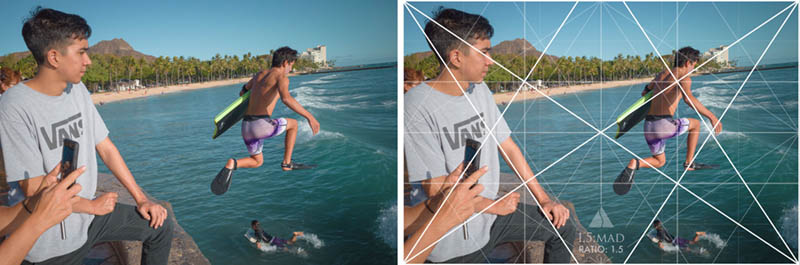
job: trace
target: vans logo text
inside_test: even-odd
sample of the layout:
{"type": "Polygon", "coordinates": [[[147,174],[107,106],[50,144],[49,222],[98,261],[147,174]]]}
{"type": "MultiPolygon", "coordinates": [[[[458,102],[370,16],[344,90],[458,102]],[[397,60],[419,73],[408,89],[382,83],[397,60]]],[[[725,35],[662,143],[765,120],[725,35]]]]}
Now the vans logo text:
{"type": "Polygon", "coordinates": [[[60,121],[55,123],[50,126],[50,132],[49,134],[44,126],[40,127],[41,132],[49,149],[53,150],[57,148],[62,144],[64,139],[78,139],[83,133],[83,125],[80,112],[62,121],[60,121]]]}
{"type": "Polygon", "coordinates": [[[481,121],[480,123],[480,118],[485,114],[481,113],[478,115],[476,115],[463,121],[453,124],[453,133],[451,134],[448,130],[446,126],[442,128],[448,143],[453,150],[455,150],[465,145],[466,143],[466,139],[471,138],[476,140],[481,138],[485,135],[484,132],[485,127],[481,121]]]}

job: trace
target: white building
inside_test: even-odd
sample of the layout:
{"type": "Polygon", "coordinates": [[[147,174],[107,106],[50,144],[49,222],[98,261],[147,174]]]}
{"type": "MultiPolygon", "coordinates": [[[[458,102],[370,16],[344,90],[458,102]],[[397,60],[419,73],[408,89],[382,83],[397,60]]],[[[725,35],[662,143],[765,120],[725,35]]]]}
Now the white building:
{"type": "Polygon", "coordinates": [[[307,58],[311,60],[311,61],[315,63],[322,64],[323,66],[327,66],[326,51],[326,46],[324,45],[318,45],[317,47],[313,48],[309,48],[305,51],[301,53],[300,57],[303,58],[307,58]]]}
{"type": "Polygon", "coordinates": [[[703,54],[704,57],[709,58],[718,54],[720,55],[715,58],[716,62],[724,66],[730,65],[729,64],[729,60],[728,51],[724,49],[728,46],[723,45],[717,48],[712,48],[703,54]]]}

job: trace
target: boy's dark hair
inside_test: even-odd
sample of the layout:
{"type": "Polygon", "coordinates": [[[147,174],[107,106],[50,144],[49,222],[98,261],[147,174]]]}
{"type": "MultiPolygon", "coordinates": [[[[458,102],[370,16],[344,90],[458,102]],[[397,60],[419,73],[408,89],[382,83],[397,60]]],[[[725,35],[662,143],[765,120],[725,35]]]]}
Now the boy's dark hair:
{"type": "Polygon", "coordinates": [[[681,48],[675,55],[675,58],[673,67],[682,67],[688,62],[697,62],[700,57],[700,52],[690,46],[681,48]]]}
{"type": "Polygon", "coordinates": [[[653,223],[653,227],[656,228],[661,225],[661,221],[659,220],[655,220],[653,223]]]}
{"type": "Polygon", "coordinates": [[[251,226],[254,226],[259,224],[258,220],[252,220],[251,222],[251,226]]]}
{"type": "Polygon", "coordinates": [[[25,22],[22,29],[22,35],[27,46],[39,66],[44,63],[46,54],[50,49],[62,49],[70,44],[71,40],[75,40],[88,39],[91,35],[91,29],[84,18],[77,15],[65,13],[55,10],[38,6],[31,12],[30,16],[25,22]]]}
{"type": "Polygon", "coordinates": [[[440,7],[434,14],[434,20],[442,25],[440,26],[430,20],[426,25],[424,31],[430,40],[429,47],[433,50],[437,51],[441,54],[445,64],[449,63],[449,51],[458,48],[465,52],[469,52],[470,48],[462,43],[462,42],[447,31],[448,30],[452,32],[465,41],[472,42],[471,40],[486,39],[493,37],[493,28],[485,17],[478,15],[467,13],[454,9],[447,9],[440,7]],[[442,26],[447,29],[443,29],[442,26]]]}
{"type": "Polygon", "coordinates": [[[290,62],[289,63],[297,61],[297,51],[286,46],[285,46],[276,50],[272,55],[272,67],[280,67],[284,61],[290,62]]]}

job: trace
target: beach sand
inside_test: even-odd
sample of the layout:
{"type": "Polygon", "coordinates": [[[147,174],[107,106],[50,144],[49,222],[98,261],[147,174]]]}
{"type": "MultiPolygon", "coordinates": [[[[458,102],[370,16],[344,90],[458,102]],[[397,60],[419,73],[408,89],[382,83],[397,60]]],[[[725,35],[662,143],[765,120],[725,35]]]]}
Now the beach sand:
{"type": "Polygon", "coordinates": [[[243,83],[247,82],[252,77],[247,77],[245,78],[213,81],[178,85],[148,88],[134,91],[112,92],[95,93],[91,95],[94,104],[107,103],[117,101],[163,94],[189,90],[228,85],[243,83]]]}
{"type": "MultiPolygon", "coordinates": [[[[652,81],[652,77],[648,77],[646,78],[642,78],[617,81],[612,81],[600,83],[585,84],[550,88],[540,90],[547,95],[552,96],[585,91],[607,88],[631,85],[641,83],[652,81]]],[[[529,100],[543,97],[540,93],[534,90],[528,91],[520,91],[518,95],[514,99],[515,102],[523,100],[529,100]]],[[[515,91],[510,92],[495,93],[494,96],[496,104],[510,103],[511,100],[514,95],[515,91]]]]}

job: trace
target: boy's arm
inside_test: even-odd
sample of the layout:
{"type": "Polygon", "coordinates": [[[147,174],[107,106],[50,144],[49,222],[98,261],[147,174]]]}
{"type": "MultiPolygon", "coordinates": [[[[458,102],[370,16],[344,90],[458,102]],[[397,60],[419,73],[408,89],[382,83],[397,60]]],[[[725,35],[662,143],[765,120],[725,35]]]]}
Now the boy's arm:
{"type": "Polygon", "coordinates": [[[318,133],[320,125],[319,124],[313,115],[309,112],[292,97],[288,89],[289,85],[289,81],[288,77],[281,77],[278,81],[279,90],[279,94],[283,103],[289,108],[307,119],[310,126],[312,130],[314,135],[318,133]]]}
{"type": "Polygon", "coordinates": [[[717,117],[702,104],[693,94],[691,88],[692,82],[690,78],[686,78],[680,82],[681,87],[685,93],[681,93],[683,98],[684,102],[692,108],[698,111],[702,115],[708,118],[711,122],[711,126],[716,126],[714,129],[716,134],[720,133],[722,129],[722,125],[721,121],[717,126],[718,121],[717,117]]]}
{"type": "Polygon", "coordinates": [[[513,169],[515,168],[522,180],[527,182],[527,186],[536,198],[544,211],[545,216],[552,221],[555,227],[559,228],[565,224],[569,217],[569,210],[559,203],[552,200],[539,184],[536,178],[529,181],[534,175],[521,151],[511,137],[507,137],[499,146],[505,153],[501,152],[506,163],[513,169]]]}
{"type": "Polygon", "coordinates": [[[657,75],[651,80],[651,82],[646,85],[641,94],[642,97],[652,90],[655,86],[656,81],[658,78],[659,74],[655,74],[657,75]]]}
{"type": "Polygon", "coordinates": [[[257,73],[256,73],[248,82],[243,85],[241,91],[240,89],[239,96],[245,95],[244,94],[251,89],[253,85],[252,84],[256,78],[260,73],[261,72],[257,73]]]}
{"type": "Polygon", "coordinates": [[[97,152],[105,164],[117,178],[120,182],[129,192],[137,203],[137,210],[146,220],[150,220],[150,226],[154,228],[160,227],[163,223],[167,216],[167,210],[161,206],[153,202],[149,201],[141,189],[138,185],[124,161],[118,150],[109,138],[107,137],[96,145],[97,152]]]}

